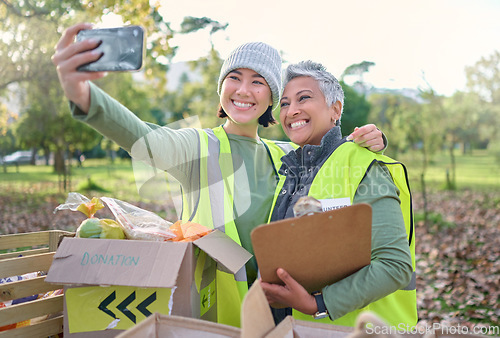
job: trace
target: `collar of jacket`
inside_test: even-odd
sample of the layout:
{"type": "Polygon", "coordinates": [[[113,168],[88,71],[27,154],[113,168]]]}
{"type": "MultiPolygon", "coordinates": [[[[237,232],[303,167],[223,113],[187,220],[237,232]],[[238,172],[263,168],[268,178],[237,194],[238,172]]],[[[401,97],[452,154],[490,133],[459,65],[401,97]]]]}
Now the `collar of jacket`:
{"type": "Polygon", "coordinates": [[[297,175],[301,172],[310,168],[319,168],[324,162],[333,152],[336,148],[346,141],[341,134],[341,130],[339,126],[335,126],[326,133],[323,137],[320,145],[310,145],[308,144],[298,148],[295,150],[290,152],[282,158],[282,165],[279,172],[282,175],[286,175],[290,172],[297,175]]]}

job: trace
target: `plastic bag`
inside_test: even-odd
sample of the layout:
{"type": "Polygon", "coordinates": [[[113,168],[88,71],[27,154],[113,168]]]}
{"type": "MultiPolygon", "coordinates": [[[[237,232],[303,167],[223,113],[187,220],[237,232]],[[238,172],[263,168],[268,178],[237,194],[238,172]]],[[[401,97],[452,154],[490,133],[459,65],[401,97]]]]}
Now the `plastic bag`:
{"type": "MultiPolygon", "coordinates": [[[[164,241],[175,238],[175,234],[168,229],[172,223],[165,220],[152,212],[145,210],[123,201],[108,197],[99,198],[107,205],[115,217],[117,222],[122,228],[126,238],[131,239],[157,241],[164,241]]],[[[70,192],[65,203],[58,206],[54,212],[67,209],[77,211],[82,203],[89,204],[93,202],[83,195],[75,192],[70,192]]]]}

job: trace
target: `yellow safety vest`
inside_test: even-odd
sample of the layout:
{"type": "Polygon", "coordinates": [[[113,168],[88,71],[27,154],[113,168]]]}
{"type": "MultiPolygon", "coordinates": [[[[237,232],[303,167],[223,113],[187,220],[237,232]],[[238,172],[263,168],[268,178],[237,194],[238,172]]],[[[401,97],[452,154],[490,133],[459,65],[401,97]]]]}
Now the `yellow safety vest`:
{"type": "MultiPolygon", "coordinates": [[[[409,285],[388,295],[383,298],[368,305],[364,308],[353,311],[333,321],[328,318],[316,320],[310,316],[295,310],[293,312],[294,317],[298,319],[347,326],[354,326],[356,319],[361,312],[368,310],[377,314],[390,325],[397,326],[401,324],[412,326],[416,325],[418,319],[417,314],[415,260],[415,246],[413,217],[411,203],[411,196],[406,169],[403,164],[383,155],[376,154],[358,146],[351,142],[346,142],[335,150],[323,165],[314,178],[308,195],[317,199],[340,198],[349,198],[352,204],[355,193],[361,181],[373,163],[378,162],[387,166],[394,182],[400,191],[401,208],[404,220],[412,258],[412,266],[413,270],[412,279],[409,285]]],[[[278,185],[274,203],[280,190],[284,183],[283,178],[278,185]]]]}
{"type": "MultiPolygon", "coordinates": [[[[234,170],[229,140],[222,126],[212,129],[197,129],[199,137],[200,163],[200,175],[199,198],[195,201],[187,201],[188,196],[183,193],[183,202],[182,219],[192,221],[214,229],[218,229],[224,232],[236,242],[241,245],[233,214],[234,178],[234,170]]],[[[245,266],[234,275],[218,270],[216,274],[217,312],[217,322],[238,327],[240,326],[240,313],[241,303],[248,289],[245,266]]],[[[293,149],[290,143],[273,141],[261,139],[266,147],[271,161],[274,165],[276,174],[281,166],[281,157],[293,149]]]]}

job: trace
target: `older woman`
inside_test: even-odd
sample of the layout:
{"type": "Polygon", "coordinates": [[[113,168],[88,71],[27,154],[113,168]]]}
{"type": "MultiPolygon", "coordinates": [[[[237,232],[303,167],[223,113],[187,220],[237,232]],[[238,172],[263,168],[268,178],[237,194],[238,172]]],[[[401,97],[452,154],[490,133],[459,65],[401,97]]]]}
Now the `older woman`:
{"type": "Polygon", "coordinates": [[[289,139],[301,147],[283,157],[280,173],[287,176],[278,185],[271,221],[293,217],[293,206],[300,197],[308,195],[320,200],[324,210],[341,202],[345,206],[357,203],[370,203],[373,212],[371,264],[351,275],[311,295],[284,270],[280,268],[277,272],[285,286],[261,283],[270,304],[276,303],[285,304],[294,309],[294,316],[300,319],[317,319],[339,325],[353,326],[360,311],[367,309],[376,313],[392,325],[415,325],[417,320],[414,266],[414,244],[410,194],[403,165],[385,156],[372,153],[342,138],[339,125],[344,101],[342,88],[335,77],[326,71],[322,65],[309,61],[288,66],[285,73],[285,87],[281,101],[280,121],[289,139]]]}

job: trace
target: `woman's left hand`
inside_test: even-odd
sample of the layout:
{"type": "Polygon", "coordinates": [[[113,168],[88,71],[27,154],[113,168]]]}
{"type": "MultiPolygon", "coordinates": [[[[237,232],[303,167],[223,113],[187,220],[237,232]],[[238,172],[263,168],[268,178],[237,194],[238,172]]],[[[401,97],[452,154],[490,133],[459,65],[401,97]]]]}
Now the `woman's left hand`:
{"type": "Polygon", "coordinates": [[[347,137],[347,140],[353,140],[357,144],[362,147],[367,148],[373,152],[377,152],[385,148],[384,139],[383,141],[382,132],[373,124],[368,124],[361,127],[356,127],[354,131],[347,137]]]}
{"type": "Polygon", "coordinates": [[[284,286],[275,284],[266,283],[261,281],[261,285],[265,293],[267,299],[270,305],[277,304],[282,304],[295,309],[303,313],[312,315],[318,311],[318,310],[315,298],[307,292],[307,290],[294,279],[282,268],[278,268],[277,273],[278,277],[286,284],[284,286]]]}

